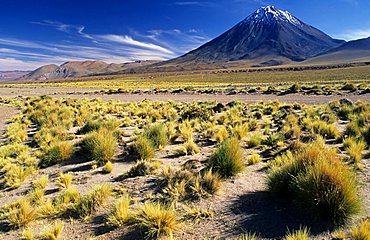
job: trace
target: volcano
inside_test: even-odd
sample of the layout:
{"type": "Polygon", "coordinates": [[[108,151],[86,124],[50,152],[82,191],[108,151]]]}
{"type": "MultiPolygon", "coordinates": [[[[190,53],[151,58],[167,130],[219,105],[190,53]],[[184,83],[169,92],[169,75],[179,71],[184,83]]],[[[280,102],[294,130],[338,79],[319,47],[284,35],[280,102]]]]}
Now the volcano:
{"type": "Polygon", "coordinates": [[[268,6],[260,8],[252,14],[229,30],[213,40],[186,54],[162,64],[180,64],[184,63],[201,64],[246,60],[264,60],[271,63],[278,62],[282,59],[294,61],[302,61],[306,59],[342,45],[346,41],[334,39],[317,29],[303,22],[288,12],[280,10],[272,6],[268,6]]]}

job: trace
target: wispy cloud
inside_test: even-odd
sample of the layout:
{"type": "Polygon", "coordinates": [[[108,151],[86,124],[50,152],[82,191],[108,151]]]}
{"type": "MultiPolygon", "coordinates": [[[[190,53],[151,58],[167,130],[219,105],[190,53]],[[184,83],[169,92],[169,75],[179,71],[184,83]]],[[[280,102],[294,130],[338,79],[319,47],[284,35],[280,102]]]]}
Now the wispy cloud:
{"type": "Polygon", "coordinates": [[[162,29],[149,30],[146,34],[141,34],[137,32],[133,32],[134,35],[149,39],[157,43],[160,43],[167,48],[172,50],[178,55],[182,54],[191,50],[207,42],[210,38],[201,31],[196,29],[190,29],[185,31],[178,29],[163,30],[162,29]],[[182,44],[175,44],[180,43],[182,44]]]}
{"type": "Polygon", "coordinates": [[[17,70],[15,69],[22,70],[31,70],[39,67],[40,65],[40,61],[25,61],[13,58],[0,58],[0,71],[13,70],[17,70]]]}
{"type": "Polygon", "coordinates": [[[67,24],[55,21],[47,20],[42,20],[44,21],[36,22],[31,22],[31,23],[43,26],[51,27],[59,31],[72,34],[77,34],[87,38],[92,39],[92,37],[88,34],[84,33],[85,26],[79,25],[77,25],[67,24]]]}
{"type": "Polygon", "coordinates": [[[165,60],[176,57],[205,43],[209,38],[199,30],[195,29],[186,30],[186,31],[178,29],[166,30],[155,29],[142,33],[132,30],[129,35],[107,34],[95,34],[85,32],[85,27],[81,25],[66,24],[54,21],[46,20],[39,22],[32,22],[38,25],[52,28],[63,33],[66,37],[73,36],[74,41],[72,42],[61,40],[57,42],[44,42],[30,41],[22,39],[0,37],[0,49],[1,59],[0,70],[25,69],[29,70],[42,65],[51,63],[60,64],[66,61],[75,60],[98,60],[118,63],[139,60],[165,60]]]}
{"type": "Polygon", "coordinates": [[[165,48],[151,43],[142,42],[135,40],[131,37],[126,35],[124,36],[110,34],[106,35],[96,36],[106,40],[123,44],[146,49],[150,49],[156,51],[162,52],[168,54],[173,54],[175,53],[170,50],[165,48]]]}
{"type": "Polygon", "coordinates": [[[363,38],[367,38],[370,37],[370,29],[351,29],[353,30],[348,30],[338,34],[336,34],[333,36],[340,39],[349,40],[355,40],[363,38]]]}

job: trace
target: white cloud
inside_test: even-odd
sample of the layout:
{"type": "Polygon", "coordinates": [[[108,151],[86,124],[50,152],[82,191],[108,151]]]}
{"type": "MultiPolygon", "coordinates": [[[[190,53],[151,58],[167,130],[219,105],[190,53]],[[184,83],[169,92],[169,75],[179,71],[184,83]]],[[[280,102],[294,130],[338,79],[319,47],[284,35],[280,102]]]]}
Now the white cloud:
{"type": "Polygon", "coordinates": [[[32,70],[37,68],[40,66],[40,62],[38,61],[25,61],[17,59],[11,58],[0,58],[0,71],[13,70],[32,70]]]}
{"type": "Polygon", "coordinates": [[[0,38],[1,69],[14,70],[29,70],[47,64],[61,64],[67,61],[92,60],[99,60],[111,63],[119,63],[140,60],[167,60],[176,57],[201,45],[206,42],[209,38],[198,29],[182,30],[183,29],[161,30],[152,30],[145,33],[141,33],[133,31],[128,35],[108,34],[95,34],[85,33],[85,27],[81,25],[66,24],[48,20],[38,22],[32,22],[41,26],[51,27],[58,31],[65,33],[67,37],[73,36],[73,43],[69,40],[61,40],[57,42],[42,42],[11,38],[0,38]]]}
{"type": "Polygon", "coordinates": [[[355,40],[359,39],[366,38],[370,37],[370,29],[352,29],[354,30],[350,30],[344,31],[345,32],[339,34],[335,34],[334,37],[337,38],[347,40],[355,40]]]}
{"type": "Polygon", "coordinates": [[[161,46],[150,43],[142,42],[135,40],[131,37],[126,35],[124,36],[109,34],[107,35],[102,35],[97,37],[100,37],[106,40],[123,44],[128,45],[129,45],[141,48],[149,49],[161,52],[168,54],[175,54],[172,51],[162,47],[161,46]]]}

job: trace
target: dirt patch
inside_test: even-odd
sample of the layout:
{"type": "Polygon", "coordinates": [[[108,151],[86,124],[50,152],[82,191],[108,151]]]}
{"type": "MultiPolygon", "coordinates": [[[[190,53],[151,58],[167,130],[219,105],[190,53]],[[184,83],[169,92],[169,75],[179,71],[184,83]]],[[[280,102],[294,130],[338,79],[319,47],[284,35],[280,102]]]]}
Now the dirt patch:
{"type": "Polygon", "coordinates": [[[289,103],[296,103],[312,105],[319,104],[325,104],[332,101],[346,98],[354,102],[359,100],[366,101],[370,101],[370,94],[357,95],[352,93],[339,95],[315,95],[289,94],[280,96],[272,94],[263,94],[259,93],[255,94],[237,94],[233,95],[223,94],[197,94],[181,93],[177,94],[173,93],[157,94],[141,94],[119,93],[114,94],[98,93],[93,92],[100,89],[94,89],[58,87],[29,87],[0,87],[0,96],[10,98],[20,96],[26,97],[29,96],[39,96],[46,95],[59,98],[90,98],[88,99],[100,98],[106,101],[113,100],[118,100],[126,102],[134,101],[135,102],[146,100],[157,101],[155,100],[166,101],[170,100],[183,102],[202,101],[216,101],[224,103],[236,100],[249,103],[253,103],[261,101],[277,101],[289,103]]]}
{"type": "Polygon", "coordinates": [[[2,136],[5,130],[7,125],[6,122],[8,120],[17,114],[18,114],[19,110],[17,108],[4,105],[0,105],[0,138],[2,138],[2,136]]]}

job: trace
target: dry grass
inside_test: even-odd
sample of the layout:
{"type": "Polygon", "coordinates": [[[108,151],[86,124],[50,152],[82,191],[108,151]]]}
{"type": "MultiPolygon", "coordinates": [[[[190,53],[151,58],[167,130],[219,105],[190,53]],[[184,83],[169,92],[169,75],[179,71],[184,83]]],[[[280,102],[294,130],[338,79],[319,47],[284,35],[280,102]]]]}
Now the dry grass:
{"type": "Polygon", "coordinates": [[[286,197],[290,198],[298,205],[307,211],[326,219],[336,224],[342,224],[346,222],[348,218],[359,211],[360,207],[360,200],[357,191],[357,180],[355,174],[344,164],[338,159],[335,152],[331,149],[325,147],[321,141],[317,141],[294,155],[294,160],[286,164],[279,168],[274,168],[269,175],[268,184],[270,190],[286,197]]]}
{"type": "Polygon", "coordinates": [[[301,227],[300,229],[293,232],[288,231],[288,232],[284,238],[284,240],[309,240],[309,236],[310,232],[308,228],[304,227],[303,228],[301,227]]]}
{"type": "Polygon", "coordinates": [[[133,150],[134,154],[138,155],[138,157],[142,160],[150,160],[154,157],[155,151],[155,149],[153,144],[148,138],[144,137],[139,137],[135,142],[133,145],[133,150]]]}
{"type": "Polygon", "coordinates": [[[59,177],[56,181],[56,183],[59,187],[61,189],[65,189],[69,188],[72,184],[73,176],[71,173],[61,173],[60,172],[59,177]]]}
{"type": "Polygon", "coordinates": [[[17,202],[16,206],[12,209],[7,218],[7,220],[11,226],[17,227],[18,228],[22,227],[26,227],[32,222],[36,220],[37,216],[37,210],[33,207],[29,201],[25,199],[22,199],[17,202]]]}
{"type": "Polygon", "coordinates": [[[242,171],[245,167],[243,162],[242,155],[242,150],[240,147],[239,142],[236,138],[232,138],[226,140],[218,146],[218,147],[211,156],[208,161],[208,167],[219,174],[223,178],[228,178],[234,176],[242,171]]]}
{"type": "Polygon", "coordinates": [[[96,161],[99,166],[104,165],[107,161],[111,161],[116,151],[117,142],[112,132],[104,128],[100,128],[98,131],[94,131],[88,134],[84,139],[81,144],[82,146],[82,150],[86,153],[89,158],[96,161]]]}
{"type": "Polygon", "coordinates": [[[365,219],[357,226],[352,228],[350,232],[351,238],[351,239],[356,240],[369,240],[370,238],[370,221],[369,219],[365,219]]]}
{"type": "Polygon", "coordinates": [[[129,207],[131,200],[129,196],[125,196],[117,200],[117,201],[115,205],[110,212],[107,217],[107,223],[112,226],[118,227],[122,226],[130,220],[131,216],[130,212],[129,211],[129,207]]]}
{"type": "Polygon", "coordinates": [[[62,232],[64,228],[64,222],[60,221],[56,220],[58,221],[54,221],[54,223],[50,226],[43,230],[40,239],[45,240],[57,240],[61,238],[62,232]]]}
{"type": "Polygon", "coordinates": [[[172,208],[162,205],[158,203],[150,203],[146,202],[136,218],[136,221],[145,229],[145,233],[148,238],[159,238],[163,236],[168,236],[173,239],[173,232],[177,231],[180,227],[179,219],[176,213],[172,208]]]}

